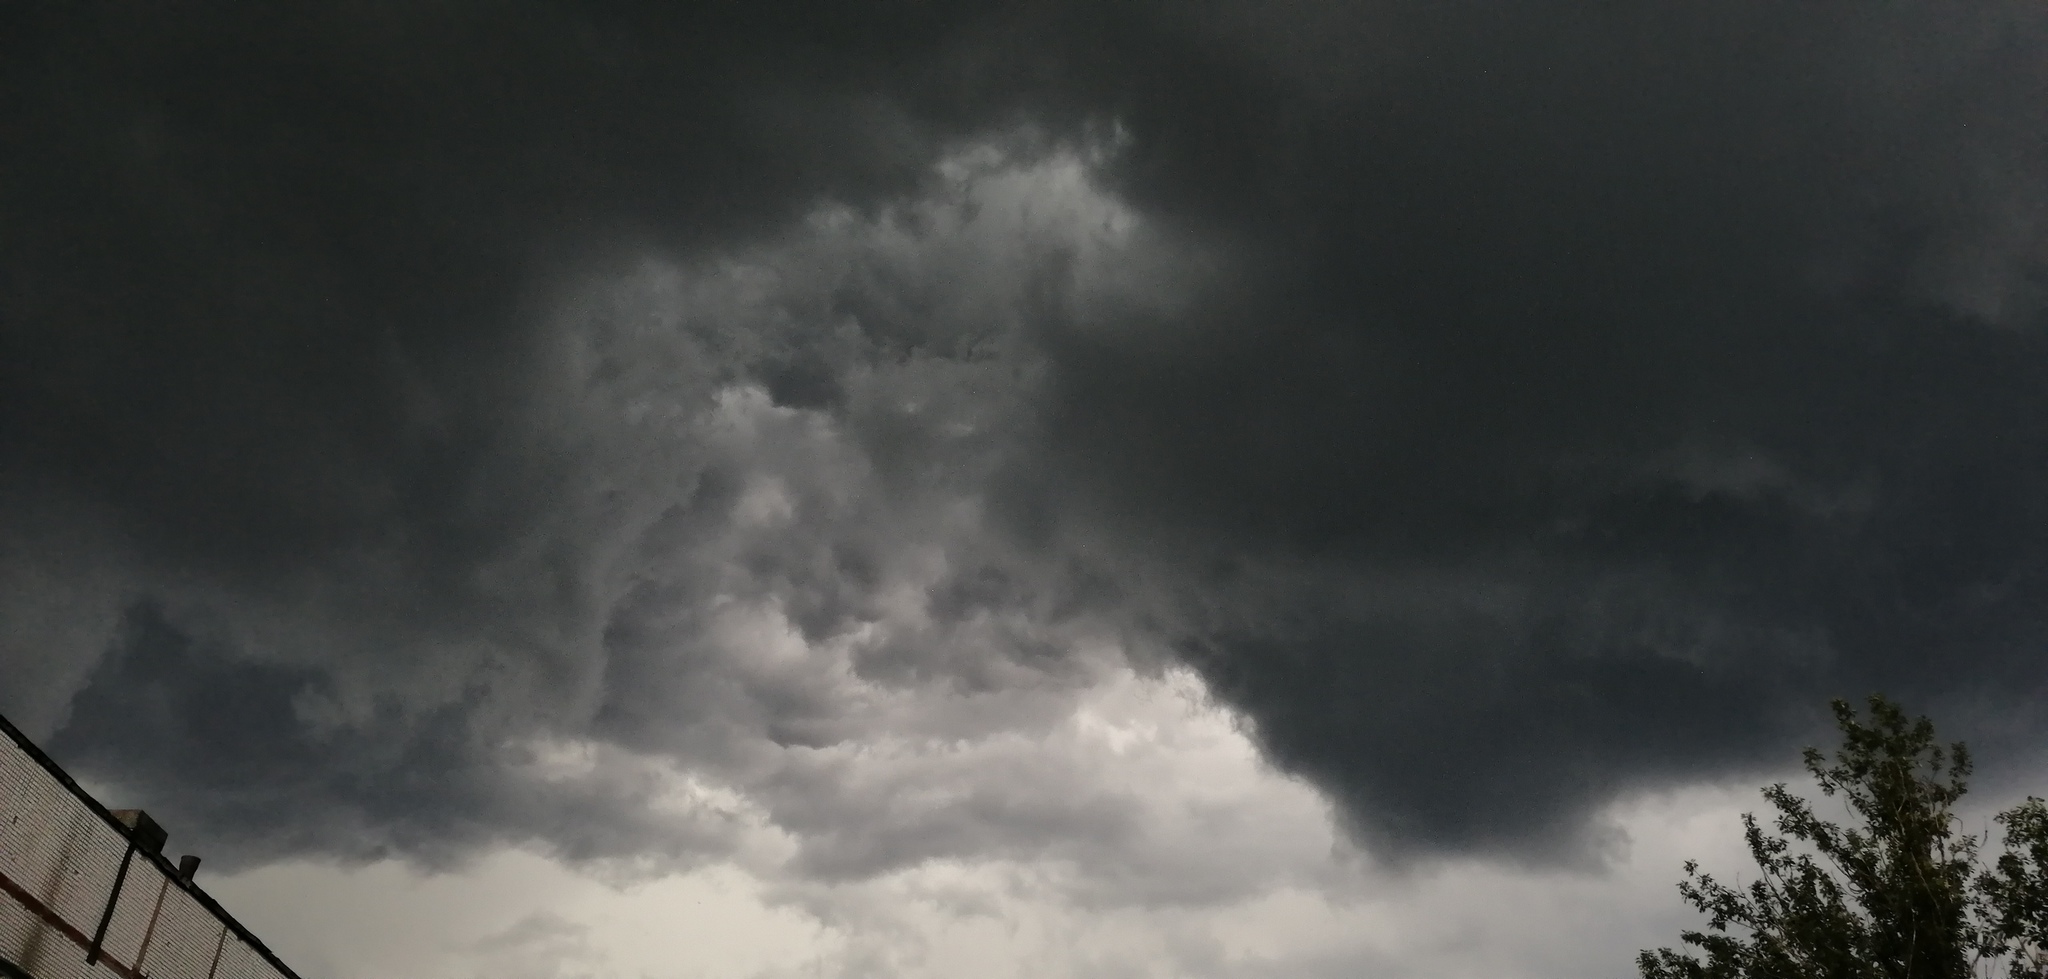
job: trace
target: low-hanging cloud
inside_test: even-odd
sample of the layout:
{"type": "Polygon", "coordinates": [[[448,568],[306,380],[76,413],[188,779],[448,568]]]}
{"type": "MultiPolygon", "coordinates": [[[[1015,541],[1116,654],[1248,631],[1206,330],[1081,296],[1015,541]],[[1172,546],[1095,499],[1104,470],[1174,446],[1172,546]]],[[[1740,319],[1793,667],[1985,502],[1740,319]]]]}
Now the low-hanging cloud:
{"type": "Polygon", "coordinates": [[[728,853],[763,824],[804,837],[795,865],[820,879],[1117,834],[1141,807],[1074,768],[1001,750],[1004,736],[1048,737],[1115,660],[1192,666],[1282,768],[1307,776],[1382,851],[1582,858],[1607,839],[1590,818],[1615,795],[1759,764],[1808,732],[1820,698],[1890,688],[1938,706],[2019,709],[2039,687],[2044,494],[2043,111],[2048,19],[2022,4],[1931,1],[1891,5],[1724,3],[1590,10],[1563,4],[1035,4],[996,15],[959,6],[825,5],[777,14],[680,13],[627,4],[355,8],[319,16],[38,11],[10,40],[0,378],[4,706],[88,767],[139,787],[255,856],[299,851],[450,859],[488,841],[538,840],[588,859],[728,853]],[[699,773],[747,802],[663,808],[663,765],[699,773]],[[910,737],[902,766],[833,752],[910,737]],[[940,780],[982,786],[922,807],[914,786],[940,780]],[[581,745],[567,769],[531,761],[547,745],[581,745]]]}

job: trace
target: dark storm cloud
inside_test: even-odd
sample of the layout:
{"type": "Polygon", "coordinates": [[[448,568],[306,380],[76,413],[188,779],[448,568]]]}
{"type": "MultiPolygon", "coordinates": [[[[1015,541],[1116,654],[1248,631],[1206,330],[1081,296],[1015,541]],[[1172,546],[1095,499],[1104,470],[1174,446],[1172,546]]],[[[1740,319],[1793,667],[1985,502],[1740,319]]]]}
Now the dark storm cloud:
{"type": "Polygon", "coordinates": [[[8,60],[6,426],[9,469],[65,481],[114,511],[144,546],[251,571],[290,567],[400,528],[458,568],[547,504],[545,480],[509,478],[486,502],[463,499],[531,365],[532,309],[565,274],[640,245],[683,247],[760,231],[828,196],[859,201],[908,186],[924,172],[939,133],[892,95],[934,64],[968,25],[947,12],[921,8],[916,19],[831,4],[770,14],[660,14],[638,5],[373,4],[295,12],[137,4],[89,9],[30,4],[11,13],[8,60]]]}
{"type": "MultiPolygon", "coordinates": [[[[794,827],[894,818],[889,804],[765,760],[940,721],[874,710],[861,683],[977,694],[1076,683],[1064,649],[1088,629],[1183,657],[1250,718],[1270,756],[1336,797],[1361,835],[1396,850],[1581,854],[1587,814],[1618,792],[1777,758],[1822,697],[1885,687],[1934,706],[1987,689],[2005,707],[2040,689],[2048,359],[2041,330],[2048,20],[2018,3],[1330,4],[1039,5],[999,14],[949,5],[356,4],[316,15],[220,8],[18,6],[0,51],[0,499],[4,707],[64,732],[56,744],[261,851],[434,852],[492,839],[543,838],[581,856],[720,845],[713,830],[633,821],[657,790],[623,762],[560,783],[519,775],[518,745],[557,736],[674,758],[756,786],[794,827]],[[994,248],[973,201],[873,215],[932,187],[931,166],[954,147],[1024,120],[1053,138],[1111,147],[1096,176],[1134,210],[1149,244],[1102,266],[1077,240],[994,248]],[[672,283],[638,264],[650,254],[686,270],[672,283]]],[[[935,844],[853,827],[821,832],[813,862],[841,874],[1117,826],[1120,816],[989,792],[1027,815],[1014,837],[933,816],[935,844]]]]}
{"type": "Polygon", "coordinates": [[[473,686],[460,698],[408,716],[394,705],[366,724],[321,724],[307,706],[331,695],[331,666],[289,667],[250,661],[244,652],[183,635],[150,604],[129,611],[121,635],[93,680],[72,702],[70,723],[52,746],[86,771],[115,774],[188,832],[180,836],[216,852],[231,869],[261,859],[317,852],[360,860],[401,854],[436,866],[456,863],[482,843],[543,839],[571,859],[631,857],[681,858],[730,849],[737,827],[721,814],[655,809],[663,785],[648,772],[603,760],[569,779],[539,780],[517,774],[535,761],[515,738],[533,722],[497,716],[485,702],[492,692],[473,686]]]}
{"type": "Polygon", "coordinates": [[[1671,4],[1642,6],[1451,4],[1228,6],[1134,69],[1121,118],[1133,137],[1114,184],[1143,209],[1236,242],[1250,281],[1215,287],[1199,313],[1158,332],[1078,321],[1055,342],[1059,401],[1050,441],[1076,482],[1044,490],[1056,511],[1072,498],[1119,501],[1113,532],[1177,563],[1194,598],[1181,646],[1224,698],[1248,711],[1274,758],[1334,792],[1365,835],[1400,848],[1582,853],[1588,811],[1618,791],[1781,757],[1824,697],[1890,689],[1932,709],[1974,697],[2024,712],[2041,684],[2047,354],[2042,329],[2047,24],[2036,9],[2007,4],[1671,4]]]}
{"type": "MultiPolygon", "coordinates": [[[[62,743],[197,804],[271,779],[242,817],[322,824],[306,807],[362,805],[367,822],[490,808],[484,801],[385,794],[379,778],[457,793],[485,762],[505,737],[589,718],[613,677],[602,660],[611,611],[650,546],[692,547],[734,499],[733,466],[704,474],[708,449],[664,427],[708,413],[720,379],[756,372],[787,392],[802,369],[761,337],[691,326],[682,345],[644,343],[646,309],[584,306],[586,280],[630,272],[646,253],[688,256],[770,237],[824,200],[865,206],[918,187],[945,141],[968,134],[997,103],[972,53],[992,30],[984,14],[930,5],[733,7],[457,3],[257,11],[234,5],[14,5],[6,14],[0,177],[0,493],[5,493],[6,708],[46,734],[73,716],[62,743]],[[190,645],[228,665],[136,671],[190,645]],[[392,772],[317,772],[359,756],[392,772]],[[347,734],[374,727],[381,747],[349,744],[347,734]],[[122,616],[149,627],[121,641],[122,616]]],[[[829,579],[816,585],[814,619],[845,618],[829,579]]]]}
{"type": "MultiPolygon", "coordinates": [[[[600,270],[543,267],[531,273],[547,300],[474,325],[480,388],[449,380],[403,349],[403,327],[375,323],[391,356],[335,388],[389,396],[408,453],[372,452],[305,476],[312,491],[356,490],[368,503],[333,539],[175,539],[151,521],[233,519],[212,497],[250,489],[225,482],[352,448],[290,423],[307,457],[225,465],[175,514],[140,509],[121,479],[103,485],[27,451],[15,461],[62,502],[9,538],[27,616],[9,632],[9,711],[25,701],[59,754],[164,815],[229,863],[306,850],[360,859],[395,853],[442,864],[493,842],[539,842],[570,858],[693,858],[732,849],[736,824],[717,804],[675,803],[674,766],[747,787],[773,776],[783,754],[920,726],[933,742],[987,730],[993,717],[1043,726],[1066,701],[950,719],[924,710],[878,711],[861,682],[994,692],[1076,688],[1053,641],[1012,591],[942,604],[935,621],[887,594],[948,590],[949,571],[925,555],[935,546],[968,569],[1002,566],[1008,549],[947,523],[1012,437],[1019,360],[991,354],[1016,343],[1003,317],[1034,260],[1013,216],[942,233],[932,229],[963,208],[943,200],[886,220],[828,207],[795,224],[765,216],[745,235],[725,228],[715,250],[635,253],[600,270]],[[782,382],[789,363],[812,363],[830,385],[816,397],[791,397],[782,382]],[[810,648],[887,618],[886,640],[851,649],[810,648]],[[872,330],[841,309],[918,308],[921,321],[868,312],[872,330]],[[945,281],[908,282],[900,265],[945,281]]],[[[293,520],[337,519],[318,496],[268,501],[293,520]]],[[[206,378],[172,378],[176,397],[212,409],[206,378]]],[[[788,799],[770,816],[794,818],[831,800],[788,799]]],[[[105,419],[147,428],[160,419],[114,413],[105,419]]],[[[908,847],[881,860],[913,863],[927,852],[908,847]]],[[[226,342],[189,323],[197,348],[226,342]]]]}

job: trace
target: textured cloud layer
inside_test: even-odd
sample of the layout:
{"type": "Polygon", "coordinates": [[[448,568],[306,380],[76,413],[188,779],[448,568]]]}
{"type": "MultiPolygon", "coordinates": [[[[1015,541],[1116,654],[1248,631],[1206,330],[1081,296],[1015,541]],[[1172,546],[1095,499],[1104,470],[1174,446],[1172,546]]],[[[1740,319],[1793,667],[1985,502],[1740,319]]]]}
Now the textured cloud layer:
{"type": "Polygon", "coordinates": [[[1033,429],[1026,407],[1044,372],[1020,322],[1041,267],[1115,247],[1097,223],[1119,212],[1085,183],[1083,161],[1065,153],[1018,165],[987,149],[948,162],[934,197],[871,217],[823,209],[776,241],[699,262],[648,261],[565,288],[526,387],[509,400],[503,442],[482,452],[471,505],[545,491],[510,534],[450,568],[441,594],[416,540],[371,540],[261,582],[186,572],[139,579],[115,641],[70,705],[57,749],[126,777],[158,805],[234,832],[253,855],[310,849],[448,859],[484,842],[541,840],[579,858],[704,857],[741,845],[747,818],[764,818],[806,840],[805,862],[824,877],[878,873],[908,861],[1092,839],[1127,817],[1116,798],[1089,799],[1087,774],[1033,758],[1031,744],[1071,718],[1078,698],[1117,661],[1118,628],[1051,558],[1009,545],[985,512],[992,471],[1014,462],[1033,429]],[[701,776],[711,796],[675,798],[674,771],[701,776]],[[923,308],[899,323],[886,310],[911,303],[923,308]]]}
{"type": "Polygon", "coordinates": [[[1051,443],[1086,498],[1117,500],[1119,536],[1172,556],[1201,610],[1181,646],[1224,696],[1251,713],[1273,755],[1334,790],[1369,833],[1398,844],[1569,853],[1584,845],[1587,807],[1620,788],[1770,757],[1825,696],[1886,688],[1959,712],[2023,708],[2040,684],[2043,410],[2041,141],[2043,20],[2035,9],[1986,4],[1680,4],[1637,9],[1455,4],[1248,7],[1181,49],[1200,66],[1160,66],[1177,84],[1130,103],[1122,118],[1134,137],[1115,184],[1138,209],[1224,232],[1255,271],[1182,318],[1175,341],[1079,331],[1061,354],[1051,443]]]}
{"type": "Polygon", "coordinates": [[[1602,852],[1596,812],[1619,793],[1775,760],[1825,696],[1890,688],[1969,720],[2023,707],[2041,687],[2047,349],[2042,341],[2048,18],[2020,3],[1888,4],[1374,4],[804,5],[743,14],[632,4],[354,5],[315,17],[218,9],[23,8],[1,42],[0,259],[0,704],[75,760],[250,858],[294,852],[452,860],[490,841],[539,840],[576,859],[696,861],[785,833],[806,876],[855,880],[932,859],[1079,853],[1148,817],[1141,797],[1040,752],[1108,676],[1184,663],[1250,724],[1268,757],[1328,792],[1359,837],[1392,854],[1479,852],[1568,861],[1602,852]]]}

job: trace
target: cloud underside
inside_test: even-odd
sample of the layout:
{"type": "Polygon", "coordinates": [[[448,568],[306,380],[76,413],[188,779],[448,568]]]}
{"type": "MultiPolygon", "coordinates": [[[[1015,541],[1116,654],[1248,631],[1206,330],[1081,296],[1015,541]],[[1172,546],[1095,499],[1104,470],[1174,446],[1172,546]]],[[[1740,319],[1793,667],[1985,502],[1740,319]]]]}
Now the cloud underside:
{"type": "Polygon", "coordinates": [[[0,269],[0,703],[77,766],[142,795],[226,852],[456,860],[486,843],[538,841],[579,860],[701,860],[770,845],[806,880],[863,879],[930,860],[1039,856],[1098,863],[1157,815],[1094,754],[1054,749],[1108,683],[1192,671],[1276,765],[1321,789],[1356,838],[1383,855],[1585,860],[1609,839],[1592,815],[1619,795],[1775,762],[1810,733],[1822,698],[1890,689],[1985,737],[2023,738],[2042,677],[2048,359],[2042,332],[2048,16],[2024,4],[1710,3],[1590,11],[1565,4],[1032,4],[994,14],[958,5],[832,4],[780,14],[681,13],[626,5],[358,5],[330,14],[42,10],[1,35],[0,269]]]}

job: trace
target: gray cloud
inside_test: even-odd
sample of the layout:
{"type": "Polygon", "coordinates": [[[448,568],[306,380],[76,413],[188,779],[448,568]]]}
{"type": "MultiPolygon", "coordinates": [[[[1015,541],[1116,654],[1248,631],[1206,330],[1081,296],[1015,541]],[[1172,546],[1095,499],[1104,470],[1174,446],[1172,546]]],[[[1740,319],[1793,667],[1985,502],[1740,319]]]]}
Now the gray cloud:
{"type": "Polygon", "coordinates": [[[1460,5],[1278,6],[1202,24],[1122,80],[1131,150],[1109,172],[1133,204],[1232,242],[1245,277],[1213,283],[1172,341],[1076,316],[1055,338],[1046,510],[1109,512],[1090,528],[1155,556],[1187,596],[1171,633],[1224,697],[1249,712],[1274,758],[1331,790],[1366,835],[1396,852],[1485,850],[1572,860],[1601,839],[1586,814],[1623,789],[1758,764],[1813,728],[1809,704],[1873,689],[1905,691],[1933,708],[1979,696],[2022,711],[2038,687],[2041,460],[2040,237],[2033,222],[2044,148],[2025,119],[2038,115],[2044,22],[2020,8],[1932,3],[1885,8],[1706,4],[1623,11],[1460,5]]]}
{"type": "Polygon", "coordinates": [[[249,858],[293,852],[451,860],[485,842],[539,839],[574,857],[700,859],[777,826],[821,879],[980,853],[1077,855],[1075,840],[1117,840],[1143,800],[1089,787],[1090,771],[992,751],[1004,736],[1047,737],[1099,673],[1089,645],[1197,668],[1282,767],[1312,779],[1382,851],[1583,859],[1605,844],[1589,815],[1618,793],[1758,764],[1808,732],[1821,697],[1876,688],[2018,710],[2040,686],[2042,434],[2042,16],[2017,4],[1715,4],[1591,11],[1560,4],[1041,5],[999,16],[953,7],[825,4],[774,14],[683,13],[632,4],[356,7],[304,20],[283,14],[37,11],[7,40],[7,167],[0,184],[0,495],[5,495],[0,706],[55,736],[60,755],[123,783],[249,858]],[[733,788],[754,808],[664,807],[665,763],[733,788]],[[907,737],[903,767],[855,765],[831,753],[907,737]],[[532,761],[555,745],[583,759],[562,772],[532,761]]]}
{"type": "Polygon", "coordinates": [[[1030,737],[1062,722],[1101,669],[1070,656],[1074,644],[1114,629],[1070,610],[1060,566],[986,531],[979,495],[1026,441],[1035,355],[1022,347],[1016,313],[1042,253],[1071,237],[1072,218],[1031,214],[1046,181],[1092,207],[1077,161],[1025,165],[968,156],[945,193],[872,217],[830,208],[769,242],[697,261],[651,259],[565,288],[532,343],[548,350],[507,401],[502,433],[477,453],[473,500],[490,506],[500,485],[545,498],[478,553],[455,560],[404,536],[370,540],[262,582],[181,569],[136,583],[124,632],[76,695],[52,748],[192,825],[231,863],[310,851],[363,860],[395,854],[445,866],[488,844],[537,842],[573,859],[666,865],[730,856],[766,823],[802,839],[801,865],[823,874],[880,873],[924,859],[1053,846],[1061,832],[1123,817],[1067,791],[1087,773],[1051,764],[1037,781],[1049,799],[1031,806],[986,751],[936,763],[955,744],[1030,737]],[[921,834],[886,827],[887,796],[922,773],[1030,812],[933,814],[949,831],[921,834]],[[823,402],[776,403],[773,377],[794,350],[825,364],[832,391],[823,402]],[[846,308],[863,288],[872,303],[903,303],[910,287],[927,310],[913,324],[869,330],[846,308]],[[904,737],[897,762],[810,761],[814,753],[904,737]],[[678,771],[737,797],[676,799],[678,771]],[[450,560],[444,592],[417,565],[450,560]]]}

